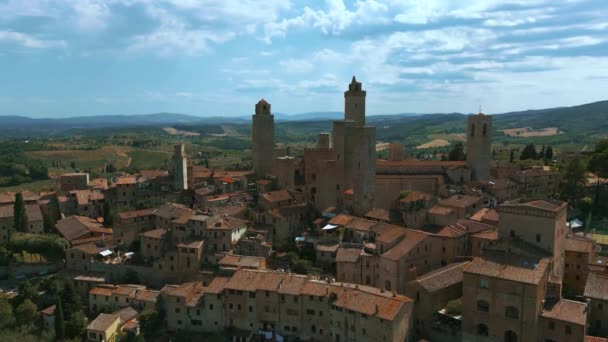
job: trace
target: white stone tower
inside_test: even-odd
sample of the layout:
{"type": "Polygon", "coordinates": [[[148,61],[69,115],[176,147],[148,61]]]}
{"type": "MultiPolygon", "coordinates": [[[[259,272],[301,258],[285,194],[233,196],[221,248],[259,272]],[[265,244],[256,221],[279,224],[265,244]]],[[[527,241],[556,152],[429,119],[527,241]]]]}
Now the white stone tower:
{"type": "Polygon", "coordinates": [[[472,178],[475,180],[488,180],[490,176],[491,144],[492,120],[490,115],[485,115],[482,113],[475,115],[470,115],[468,118],[467,131],[467,141],[466,145],[467,163],[472,172],[472,178]]]}
{"type": "Polygon", "coordinates": [[[173,172],[174,184],[175,190],[187,190],[188,186],[187,179],[188,181],[187,172],[187,158],[185,152],[185,144],[174,145],[173,165],[174,169],[173,172]]]}
{"type": "Polygon", "coordinates": [[[262,99],[255,105],[255,113],[252,117],[252,142],[253,168],[256,176],[262,178],[269,172],[271,172],[273,167],[275,142],[274,135],[274,117],[271,113],[271,106],[266,100],[262,99]]]}

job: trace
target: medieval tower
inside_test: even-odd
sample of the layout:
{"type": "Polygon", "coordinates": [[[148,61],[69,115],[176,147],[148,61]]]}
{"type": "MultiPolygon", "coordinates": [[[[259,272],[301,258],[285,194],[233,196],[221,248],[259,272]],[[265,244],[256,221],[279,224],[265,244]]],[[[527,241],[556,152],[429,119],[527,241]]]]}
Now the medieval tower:
{"type": "Polygon", "coordinates": [[[488,180],[490,176],[491,143],[492,121],[491,116],[480,113],[476,115],[471,115],[468,117],[467,132],[466,154],[467,164],[472,172],[472,178],[475,180],[488,180]]]}
{"type": "Polygon", "coordinates": [[[174,184],[175,190],[188,190],[187,164],[187,160],[185,152],[185,144],[174,145],[173,165],[174,169],[173,172],[174,184]]]}
{"type": "Polygon", "coordinates": [[[333,131],[334,141],[333,145],[336,159],[336,176],[337,182],[336,187],[339,191],[337,203],[344,205],[344,192],[352,190],[352,212],[357,215],[363,215],[375,207],[376,157],[376,127],[365,126],[365,104],[366,92],[362,89],[362,85],[354,76],[345,95],[345,119],[341,121],[335,121],[333,131]]]}
{"type": "Polygon", "coordinates": [[[271,107],[269,103],[263,99],[255,105],[255,113],[252,117],[252,142],[253,168],[257,177],[264,177],[268,172],[272,171],[275,151],[274,134],[274,117],[271,113],[271,107]]]}

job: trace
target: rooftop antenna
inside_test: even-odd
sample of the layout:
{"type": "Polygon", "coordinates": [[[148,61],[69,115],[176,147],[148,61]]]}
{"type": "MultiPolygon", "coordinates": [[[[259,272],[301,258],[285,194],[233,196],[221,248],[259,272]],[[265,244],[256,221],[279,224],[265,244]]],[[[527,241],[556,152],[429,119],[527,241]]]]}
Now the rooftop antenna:
{"type": "Polygon", "coordinates": [[[482,113],[483,113],[482,107],[481,103],[479,106],[479,111],[477,112],[481,114],[482,113]]]}

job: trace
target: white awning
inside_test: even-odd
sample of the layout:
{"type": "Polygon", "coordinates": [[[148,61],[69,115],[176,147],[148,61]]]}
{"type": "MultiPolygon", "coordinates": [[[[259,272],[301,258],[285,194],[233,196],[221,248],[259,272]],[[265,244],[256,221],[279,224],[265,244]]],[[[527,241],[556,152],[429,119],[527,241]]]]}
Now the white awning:
{"type": "Polygon", "coordinates": [[[112,251],[108,250],[103,250],[105,251],[101,251],[99,254],[105,257],[111,255],[112,253],[112,251]]]}
{"type": "Polygon", "coordinates": [[[330,230],[334,229],[338,227],[337,225],[327,224],[326,226],[321,229],[324,230],[330,230]]]}
{"type": "Polygon", "coordinates": [[[578,219],[571,220],[573,221],[568,222],[568,226],[571,228],[579,228],[583,226],[583,222],[582,221],[578,219]]]}
{"type": "Polygon", "coordinates": [[[296,237],[295,240],[297,242],[303,242],[305,241],[305,237],[296,237]]]}

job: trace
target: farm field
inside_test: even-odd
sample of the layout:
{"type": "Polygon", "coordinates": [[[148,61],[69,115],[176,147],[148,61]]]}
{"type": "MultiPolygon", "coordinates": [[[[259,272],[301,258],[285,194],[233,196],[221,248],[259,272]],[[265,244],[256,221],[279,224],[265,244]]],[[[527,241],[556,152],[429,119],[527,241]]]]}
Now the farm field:
{"type": "Polygon", "coordinates": [[[77,169],[86,170],[84,169],[101,170],[106,164],[113,164],[118,169],[124,168],[129,166],[131,160],[125,152],[132,149],[116,146],[105,146],[95,150],[70,150],[48,151],[28,151],[24,153],[28,158],[40,160],[48,165],[52,165],[53,162],[58,163],[63,167],[69,167],[71,162],[74,162],[77,169]]]}

